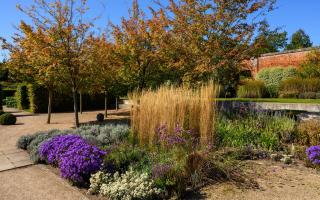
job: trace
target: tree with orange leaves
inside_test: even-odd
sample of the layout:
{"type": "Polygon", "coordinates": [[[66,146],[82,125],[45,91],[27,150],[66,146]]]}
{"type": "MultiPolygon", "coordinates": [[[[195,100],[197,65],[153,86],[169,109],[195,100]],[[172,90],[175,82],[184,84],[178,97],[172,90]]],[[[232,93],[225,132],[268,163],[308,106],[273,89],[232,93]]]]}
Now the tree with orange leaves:
{"type": "Polygon", "coordinates": [[[17,34],[13,45],[8,45],[11,52],[11,60],[16,60],[23,65],[28,64],[29,67],[21,67],[20,72],[25,71],[33,73],[32,77],[41,79],[47,76],[48,79],[59,79],[58,84],[62,83],[66,85],[67,90],[71,91],[73,95],[74,107],[74,118],[75,126],[79,127],[78,106],[78,102],[77,95],[80,88],[84,85],[85,77],[89,76],[85,58],[84,53],[86,39],[90,34],[90,29],[93,25],[92,20],[88,21],[85,20],[85,14],[88,9],[86,0],[82,0],[78,1],[74,0],[56,0],[52,1],[40,0],[34,0],[34,4],[28,8],[23,8],[19,5],[18,8],[32,19],[33,25],[28,25],[24,22],[21,23],[20,30],[22,34],[17,34]]]}

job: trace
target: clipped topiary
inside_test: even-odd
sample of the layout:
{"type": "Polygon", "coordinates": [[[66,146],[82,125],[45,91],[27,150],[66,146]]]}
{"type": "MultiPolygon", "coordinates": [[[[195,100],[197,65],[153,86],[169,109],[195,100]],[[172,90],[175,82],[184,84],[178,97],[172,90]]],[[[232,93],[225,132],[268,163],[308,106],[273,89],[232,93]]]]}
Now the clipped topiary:
{"type": "Polygon", "coordinates": [[[104,120],[104,115],[102,113],[98,113],[100,114],[97,114],[96,118],[98,122],[103,122],[104,120]]]}
{"type": "Polygon", "coordinates": [[[16,122],[16,117],[13,115],[9,113],[5,113],[4,115],[3,113],[0,117],[0,124],[3,125],[14,125],[16,122]]]}

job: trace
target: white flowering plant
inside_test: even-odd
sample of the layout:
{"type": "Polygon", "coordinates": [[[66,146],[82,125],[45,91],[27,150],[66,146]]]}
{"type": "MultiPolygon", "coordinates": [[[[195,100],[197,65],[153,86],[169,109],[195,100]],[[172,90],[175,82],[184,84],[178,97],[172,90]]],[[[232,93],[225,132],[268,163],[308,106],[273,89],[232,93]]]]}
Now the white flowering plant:
{"type": "Polygon", "coordinates": [[[120,175],[117,171],[114,175],[102,173],[104,172],[99,172],[93,175],[90,180],[90,187],[89,192],[94,194],[95,193],[99,193],[102,195],[111,199],[135,200],[142,199],[151,199],[157,195],[159,195],[162,191],[156,187],[152,179],[151,180],[147,173],[136,172],[131,168],[125,173],[120,175]]]}

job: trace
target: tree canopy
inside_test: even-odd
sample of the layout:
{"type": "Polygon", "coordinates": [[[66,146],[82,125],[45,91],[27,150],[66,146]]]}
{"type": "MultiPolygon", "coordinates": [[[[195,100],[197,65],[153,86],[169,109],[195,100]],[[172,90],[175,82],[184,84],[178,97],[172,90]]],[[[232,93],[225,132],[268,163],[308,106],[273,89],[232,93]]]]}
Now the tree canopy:
{"type": "Polygon", "coordinates": [[[300,29],[299,29],[292,35],[291,40],[287,46],[286,49],[288,50],[292,50],[302,48],[312,47],[312,43],[310,39],[309,35],[306,34],[304,30],[300,29]]]}

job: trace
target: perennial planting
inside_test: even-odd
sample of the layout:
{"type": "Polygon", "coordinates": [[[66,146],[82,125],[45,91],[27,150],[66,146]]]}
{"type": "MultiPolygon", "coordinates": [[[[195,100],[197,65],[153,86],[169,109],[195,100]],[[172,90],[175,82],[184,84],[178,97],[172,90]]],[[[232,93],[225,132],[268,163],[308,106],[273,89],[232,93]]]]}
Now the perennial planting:
{"type": "Polygon", "coordinates": [[[90,178],[90,175],[100,169],[103,159],[103,157],[106,153],[98,148],[87,143],[84,139],[79,136],[75,135],[63,135],[61,136],[57,136],[43,143],[40,147],[39,151],[41,159],[45,160],[49,163],[59,167],[62,177],[70,180],[75,183],[84,183],[86,179],[90,178]]]}

